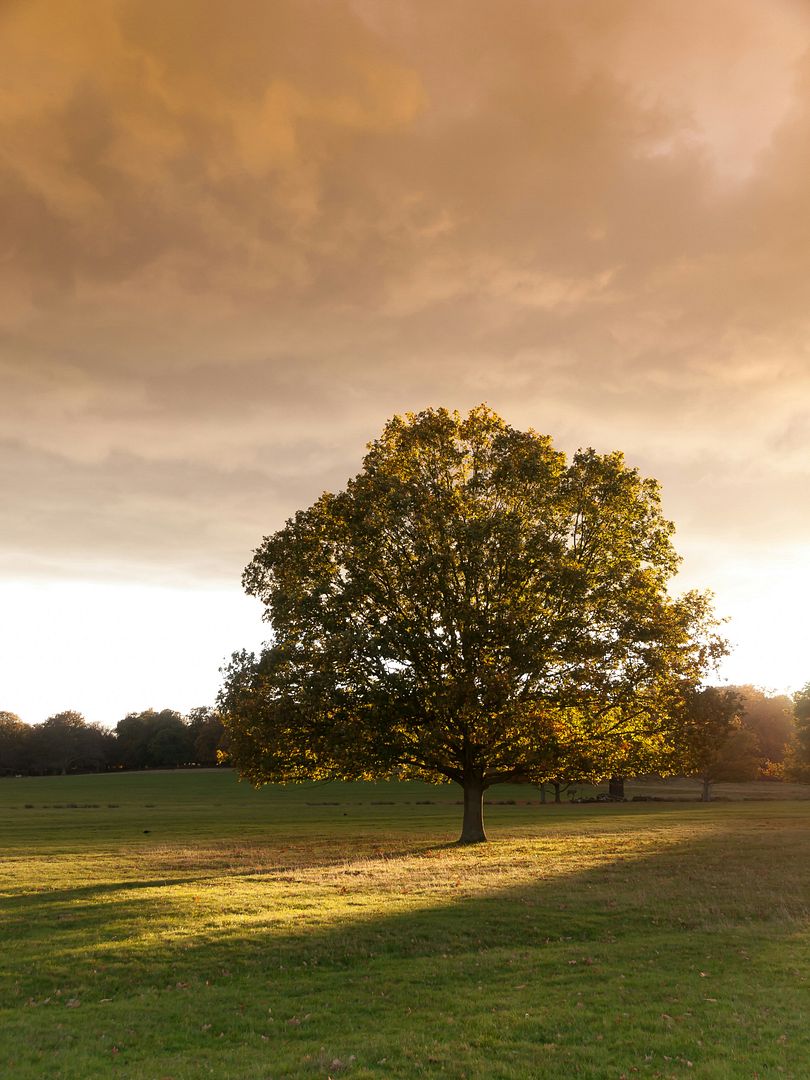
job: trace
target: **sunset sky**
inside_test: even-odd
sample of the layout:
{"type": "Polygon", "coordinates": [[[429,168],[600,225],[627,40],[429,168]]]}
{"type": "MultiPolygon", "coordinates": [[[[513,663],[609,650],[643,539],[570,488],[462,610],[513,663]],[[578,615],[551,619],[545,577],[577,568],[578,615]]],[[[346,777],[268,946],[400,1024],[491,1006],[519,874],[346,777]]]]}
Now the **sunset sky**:
{"type": "Polygon", "coordinates": [[[33,724],[66,707],[113,726],[129,710],[211,704],[225,656],[266,636],[259,605],[241,594],[240,575],[255,546],[295,511],[358,471],[364,447],[393,413],[439,405],[465,410],[484,400],[512,424],[550,434],[561,448],[621,449],[644,474],[659,478],[684,562],[676,588],[711,588],[735,649],[717,678],[791,691],[810,680],[810,8],[804,0],[41,0],[0,0],[0,704],[33,724]]]}

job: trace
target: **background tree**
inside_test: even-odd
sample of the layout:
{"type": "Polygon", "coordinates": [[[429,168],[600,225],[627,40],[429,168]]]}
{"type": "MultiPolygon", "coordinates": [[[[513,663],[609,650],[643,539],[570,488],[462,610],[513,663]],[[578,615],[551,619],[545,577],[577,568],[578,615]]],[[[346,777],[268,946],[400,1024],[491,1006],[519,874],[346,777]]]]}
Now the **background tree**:
{"type": "Polygon", "coordinates": [[[697,777],[703,782],[702,800],[709,802],[711,783],[721,780],[740,782],[755,779],[758,775],[761,750],[755,735],[742,726],[742,702],[735,688],[710,686],[702,689],[692,689],[685,695],[683,725],[675,757],[685,774],[697,777]]]}
{"type": "Polygon", "coordinates": [[[147,745],[152,730],[144,714],[132,712],[118,722],[115,729],[116,739],[116,759],[119,766],[126,769],[138,769],[145,768],[148,760],[147,745]]]}
{"type": "Polygon", "coordinates": [[[216,709],[205,706],[192,709],[188,715],[187,721],[193,749],[193,759],[196,764],[206,767],[214,767],[221,763],[217,752],[224,750],[224,727],[221,715],[216,709]]]}
{"type": "Polygon", "coordinates": [[[796,727],[794,736],[786,753],[785,768],[785,776],[793,781],[810,783],[810,682],[794,695],[794,715],[796,727]]]}
{"type": "Polygon", "coordinates": [[[465,417],[440,409],[391,420],[366,454],[363,470],[338,495],[327,493],[264,541],[244,573],[245,588],[263,603],[275,639],[260,655],[236,654],[226,672],[221,702],[232,761],[255,783],[319,777],[348,778],[393,775],[455,781],[464,788],[463,842],[483,840],[482,793],[493,784],[546,779],[550,762],[572,753],[595,760],[615,743],[658,740],[674,720],[682,687],[697,680],[711,659],[722,652],[706,597],[694,593],[672,600],[666,588],[679,563],[671,543],[672,525],[661,516],[658,485],[625,465],[622,455],[579,451],[568,465],[547,436],[514,430],[483,405],[465,417]]]}
{"type": "Polygon", "coordinates": [[[790,697],[783,695],[769,695],[761,689],[750,685],[732,687],[740,697],[741,709],[741,721],[744,729],[751,732],[757,739],[761,750],[763,771],[768,769],[768,763],[778,764],[783,762],[787,749],[795,733],[794,705],[790,697]]]}
{"type": "Polygon", "coordinates": [[[107,766],[112,735],[98,725],[88,724],[81,713],[74,710],[67,710],[56,714],[32,728],[29,744],[33,771],[44,773],[54,772],[64,774],[73,771],[99,771],[107,766]]]}
{"type": "Polygon", "coordinates": [[[8,711],[0,710],[0,775],[14,775],[28,771],[29,763],[29,753],[30,727],[26,724],[14,713],[8,711]]]}
{"type": "Polygon", "coordinates": [[[108,769],[112,765],[115,755],[115,735],[109,728],[97,723],[87,723],[81,738],[81,753],[76,767],[82,771],[91,771],[96,772],[108,769]]]}
{"type": "Polygon", "coordinates": [[[116,745],[118,762],[122,767],[130,769],[151,768],[172,768],[192,762],[194,758],[193,740],[189,729],[180,713],[169,709],[159,711],[150,709],[129,714],[116,725],[116,745]]]}
{"type": "Polygon", "coordinates": [[[613,799],[622,800],[625,798],[624,776],[612,775],[609,779],[608,795],[613,799]]]}

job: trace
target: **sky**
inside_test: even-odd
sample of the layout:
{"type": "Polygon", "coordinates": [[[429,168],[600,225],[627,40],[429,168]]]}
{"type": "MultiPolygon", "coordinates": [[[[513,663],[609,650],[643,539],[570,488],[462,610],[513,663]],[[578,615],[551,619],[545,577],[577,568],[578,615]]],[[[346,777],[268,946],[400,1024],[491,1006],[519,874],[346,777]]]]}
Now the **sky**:
{"type": "Polygon", "coordinates": [[[464,411],[484,400],[514,426],[548,433],[561,449],[623,450],[631,464],[659,480],[683,564],[674,589],[710,588],[734,650],[716,678],[790,692],[810,680],[810,216],[810,6],[799,0],[232,0],[0,0],[0,704],[32,724],[69,707],[110,726],[132,710],[213,703],[226,656],[267,636],[259,604],[241,594],[240,576],[255,547],[297,510],[358,472],[365,445],[394,413],[441,405],[464,411]]]}

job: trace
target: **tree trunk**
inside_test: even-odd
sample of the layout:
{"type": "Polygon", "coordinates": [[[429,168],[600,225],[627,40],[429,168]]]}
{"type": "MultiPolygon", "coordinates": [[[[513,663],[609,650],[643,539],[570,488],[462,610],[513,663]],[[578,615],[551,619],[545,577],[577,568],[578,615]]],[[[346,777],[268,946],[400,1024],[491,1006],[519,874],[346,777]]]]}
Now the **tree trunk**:
{"type": "Polygon", "coordinates": [[[624,784],[624,778],[613,776],[609,778],[609,797],[616,799],[625,799],[624,784]]]}
{"type": "Polygon", "coordinates": [[[710,786],[711,780],[705,776],[703,779],[703,784],[701,800],[703,802],[710,802],[710,786]]]}
{"type": "Polygon", "coordinates": [[[484,786],[480,778],[470,779],[465,778],[463,786],[464,794],[464,810],[462,830],[458,843],[467,844],[483,842],[487,839],[484,829],[483,816],[483,804],[484,786]]]}
{"type": "Polygon", "coordinates": [[[554,800],[555,804],[561,804],[561,784],[558,782],[553,783],[554,793],[554,800]]]}
{"type": "Polygon", "coordinates": [[[541,804],[546,804],[546,788],[545,783],[541,784],[539,789],[540,791],[540,800],[541,804]]]}

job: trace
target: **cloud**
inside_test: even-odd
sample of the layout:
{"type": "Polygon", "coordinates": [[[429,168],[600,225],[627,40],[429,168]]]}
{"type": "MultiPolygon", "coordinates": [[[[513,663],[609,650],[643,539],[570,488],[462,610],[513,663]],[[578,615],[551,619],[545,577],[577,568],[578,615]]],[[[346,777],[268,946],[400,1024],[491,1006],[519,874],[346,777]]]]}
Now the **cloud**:
{"type": "Polygon", "coordinates": [[[5,565],[17,572],[29,550],[53,573],[84,573],[93,561],[122,573],[222,577],[295,508],[356,470],[363,447],[392,412],[442,403],[465,408],[485,398],[515,423],[547,430],[567,446],[619,447],[666,484],[666,496],[698,545],[749,542],[765,552],[771,533],[806,535],[809,512],[793,494],[807,483],[810,277],[809,15],[800,3],[726,0],[680,5],[597,0],[474,2],[414,5],[243,0],[231,6],[178,0],[164,8],[122,0],[30,1],[0,11],[0,201],[4,215],[0,269],[0,420],[6,448],[5,565]]]}

